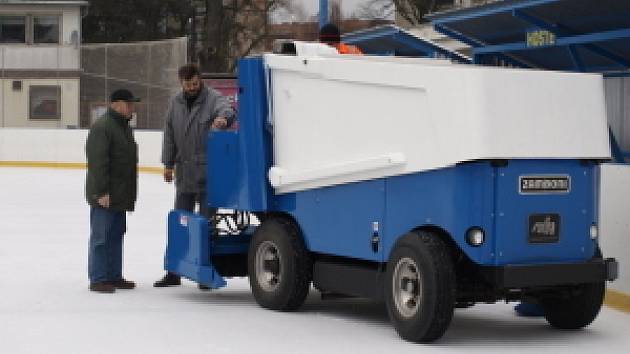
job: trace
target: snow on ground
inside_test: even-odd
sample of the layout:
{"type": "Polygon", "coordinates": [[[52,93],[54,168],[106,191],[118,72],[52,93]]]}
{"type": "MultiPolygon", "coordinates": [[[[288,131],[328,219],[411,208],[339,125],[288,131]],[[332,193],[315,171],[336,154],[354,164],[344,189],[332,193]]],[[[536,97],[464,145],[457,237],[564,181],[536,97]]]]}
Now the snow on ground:
{"type": "Polygon", "coordinates": [[[107,294],[89,292],[86,267],[89,212],[83,197],[85,170],[0,168],[0,353],[12,354],[31,353],[230,353],[458,353],[628,353],[630,346],[630,315],[605,307],[595,323],[585,330],[573,332],[553,330],[543,319],[514,317],[511,304],[479,305],[472,308],[457,310],[450,328],[442,340],[430,345],[411,344],[400,339],[391,327],[383,304],[357,299],[321,300],[314,290],[299,313],[279,313],[260,308],[253,299],[246,279],[231,279],[227,288],[203,293],[190,281],[177,288],[155,289],[151,283],[162,275],[166,215],[172,204],[174,188],[163,183],[158,175],[143,174],[140,178],[137,211],[128,216],[128,231],[125,243],[125,276],[138,283],[138,289],[107,294]]]}

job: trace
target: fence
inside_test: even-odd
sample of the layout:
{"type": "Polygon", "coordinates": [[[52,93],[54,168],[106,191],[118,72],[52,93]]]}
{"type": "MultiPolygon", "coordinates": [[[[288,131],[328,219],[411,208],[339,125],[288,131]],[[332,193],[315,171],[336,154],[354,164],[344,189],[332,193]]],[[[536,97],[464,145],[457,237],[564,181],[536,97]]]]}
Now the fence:
{"type": "Polygon", "coordinates": [[[137,116],[133,123],[137,129],[161,129],[169,99],[179,87],[177,76],[177,69],[187,61],[187,38],[176,38],[167,40],[146,42],[111,44],[91,44],[83,45],[81,52],[81,58],[83,71],[81,79],[80,127],[89,127],[90,123],[106,110],[110,93],[114,90],[121,88],[129,89],[143,100],[136,106],[137,116]]]}

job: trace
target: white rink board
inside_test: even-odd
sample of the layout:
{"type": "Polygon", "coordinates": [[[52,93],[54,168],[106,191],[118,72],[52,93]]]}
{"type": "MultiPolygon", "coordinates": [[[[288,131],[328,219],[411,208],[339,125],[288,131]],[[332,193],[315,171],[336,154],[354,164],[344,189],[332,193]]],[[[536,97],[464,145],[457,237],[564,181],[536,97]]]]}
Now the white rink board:
{"type": "Polygon", "coordinates": [[[623,292],[630,295],[630,189],[630,164],[602,164],[601,169],[600,206],[599,216],[600,234],[600,245],[604,256],[616,258],[619,262],[619,278],[614,282],[608,284],[608,288],[623,292]]]}
{"type": "MultiPolygon", "coordinates": [[[[26,128],[0,128],[0,161],[43,162],[86,163],[85,146],[88,130],[80,129],[48,129],[26,128]]],[[[162,167],[161,160],[162,131],[134,130],[134,136],[138,146],[139,166],[144,167],[162,167]]]]}
{"type": "Polygon", "coordinates": [[[352,56],[286,56],[265,54],[265,63],[270,68],[272,120],[274,125],[274,164],[268,176],[277,193],[282,193],[369,179],[435,169],[454,165],[459,162],[481,159],[536,158],[606,158],[610,156],[602,79],[600,75],[483,67],[468,65],[445,64],[443,60],[380,59],[352,56]]]}

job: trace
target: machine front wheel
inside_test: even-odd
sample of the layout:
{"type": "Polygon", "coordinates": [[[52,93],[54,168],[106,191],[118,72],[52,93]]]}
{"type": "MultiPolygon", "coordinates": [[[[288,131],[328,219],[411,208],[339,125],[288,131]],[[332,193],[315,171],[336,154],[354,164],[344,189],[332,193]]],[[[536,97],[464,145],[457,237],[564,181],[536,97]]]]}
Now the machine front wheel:
{"type": "Polygon", "coordinates": [[[250,286],[257,302],[260,306],[274,310],[283,311],[291,311],[301,307],[309,291],[312,271],[312,267],[309,255],[304,245],[299,229],[292,221],[279,217],[273,217],[266,220],[258,227],[251,240],[248,255],[248,269],[250,286]]]}
{"type": "Polygon", "coordinates": [[[418,231],[409,233],[398,240],[388,261],[385,282],[385,299],[390,319],[399,335],[404,339],[415,342],[431,342],[441,337],[448,327],[452,318],[455,304],[455,273],[449,250],[445,243],[436,235],[428,232],[418,231]]]}

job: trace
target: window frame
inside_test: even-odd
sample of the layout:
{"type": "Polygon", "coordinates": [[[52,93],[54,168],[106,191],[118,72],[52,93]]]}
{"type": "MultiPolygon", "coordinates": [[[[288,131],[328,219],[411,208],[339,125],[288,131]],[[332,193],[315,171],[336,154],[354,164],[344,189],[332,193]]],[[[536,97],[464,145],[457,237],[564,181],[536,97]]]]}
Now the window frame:
{"type": "Polygon", "coordinates": [[[61,121],[62,101],[62,88],[60,84],[35,84],[29,85],[28,100],[28,121],[61,121]],[[34,115],[33,96],[33,91],[34,87],[35,89],[42,88],[52,88],[56,89],[57,93],[57,107],[55,117],[47,116],[43,117],[34,115]]]}
{"type": "Polygon", "coordinates": [[[62,45],[63,38],[62,19],[63,19],[62,14],[46,13],[32,13],[28,15],[28,22],[29,22],[27,27],[29,30],[27,33],[28,44],[38,46],[57,46],[62,45]],[[58,33],[57,36],[57,42],[51,43],[35,43],[35,17],[53,17],[57,18],[58,33]]]}
{"type": "Polygon", "coordinates": [[[23,18],[24,20],[24,41],[20,42],[4,42],[0,41],[0,45],[27,45],[29,41],[29,15],[27,14],[9,13],[0,13],[0,17],[6,17],[23,18]]]}
{"type": "Polygon", "coordinates": [[[61,46],[63,43],[63,13],[45,12],[39,13],[35,12],[25,13],[0,12],[0,17],[19,17],[24,18],[25,34],[25,38],[23,42],[16,43],[14,42],[0,42],[0,45],[15,45],[38,46],[61,46]],[[53,17],[57,18],[58,30],[57,42],[53,43],[35,43],[35,17],[53,17]]]}

